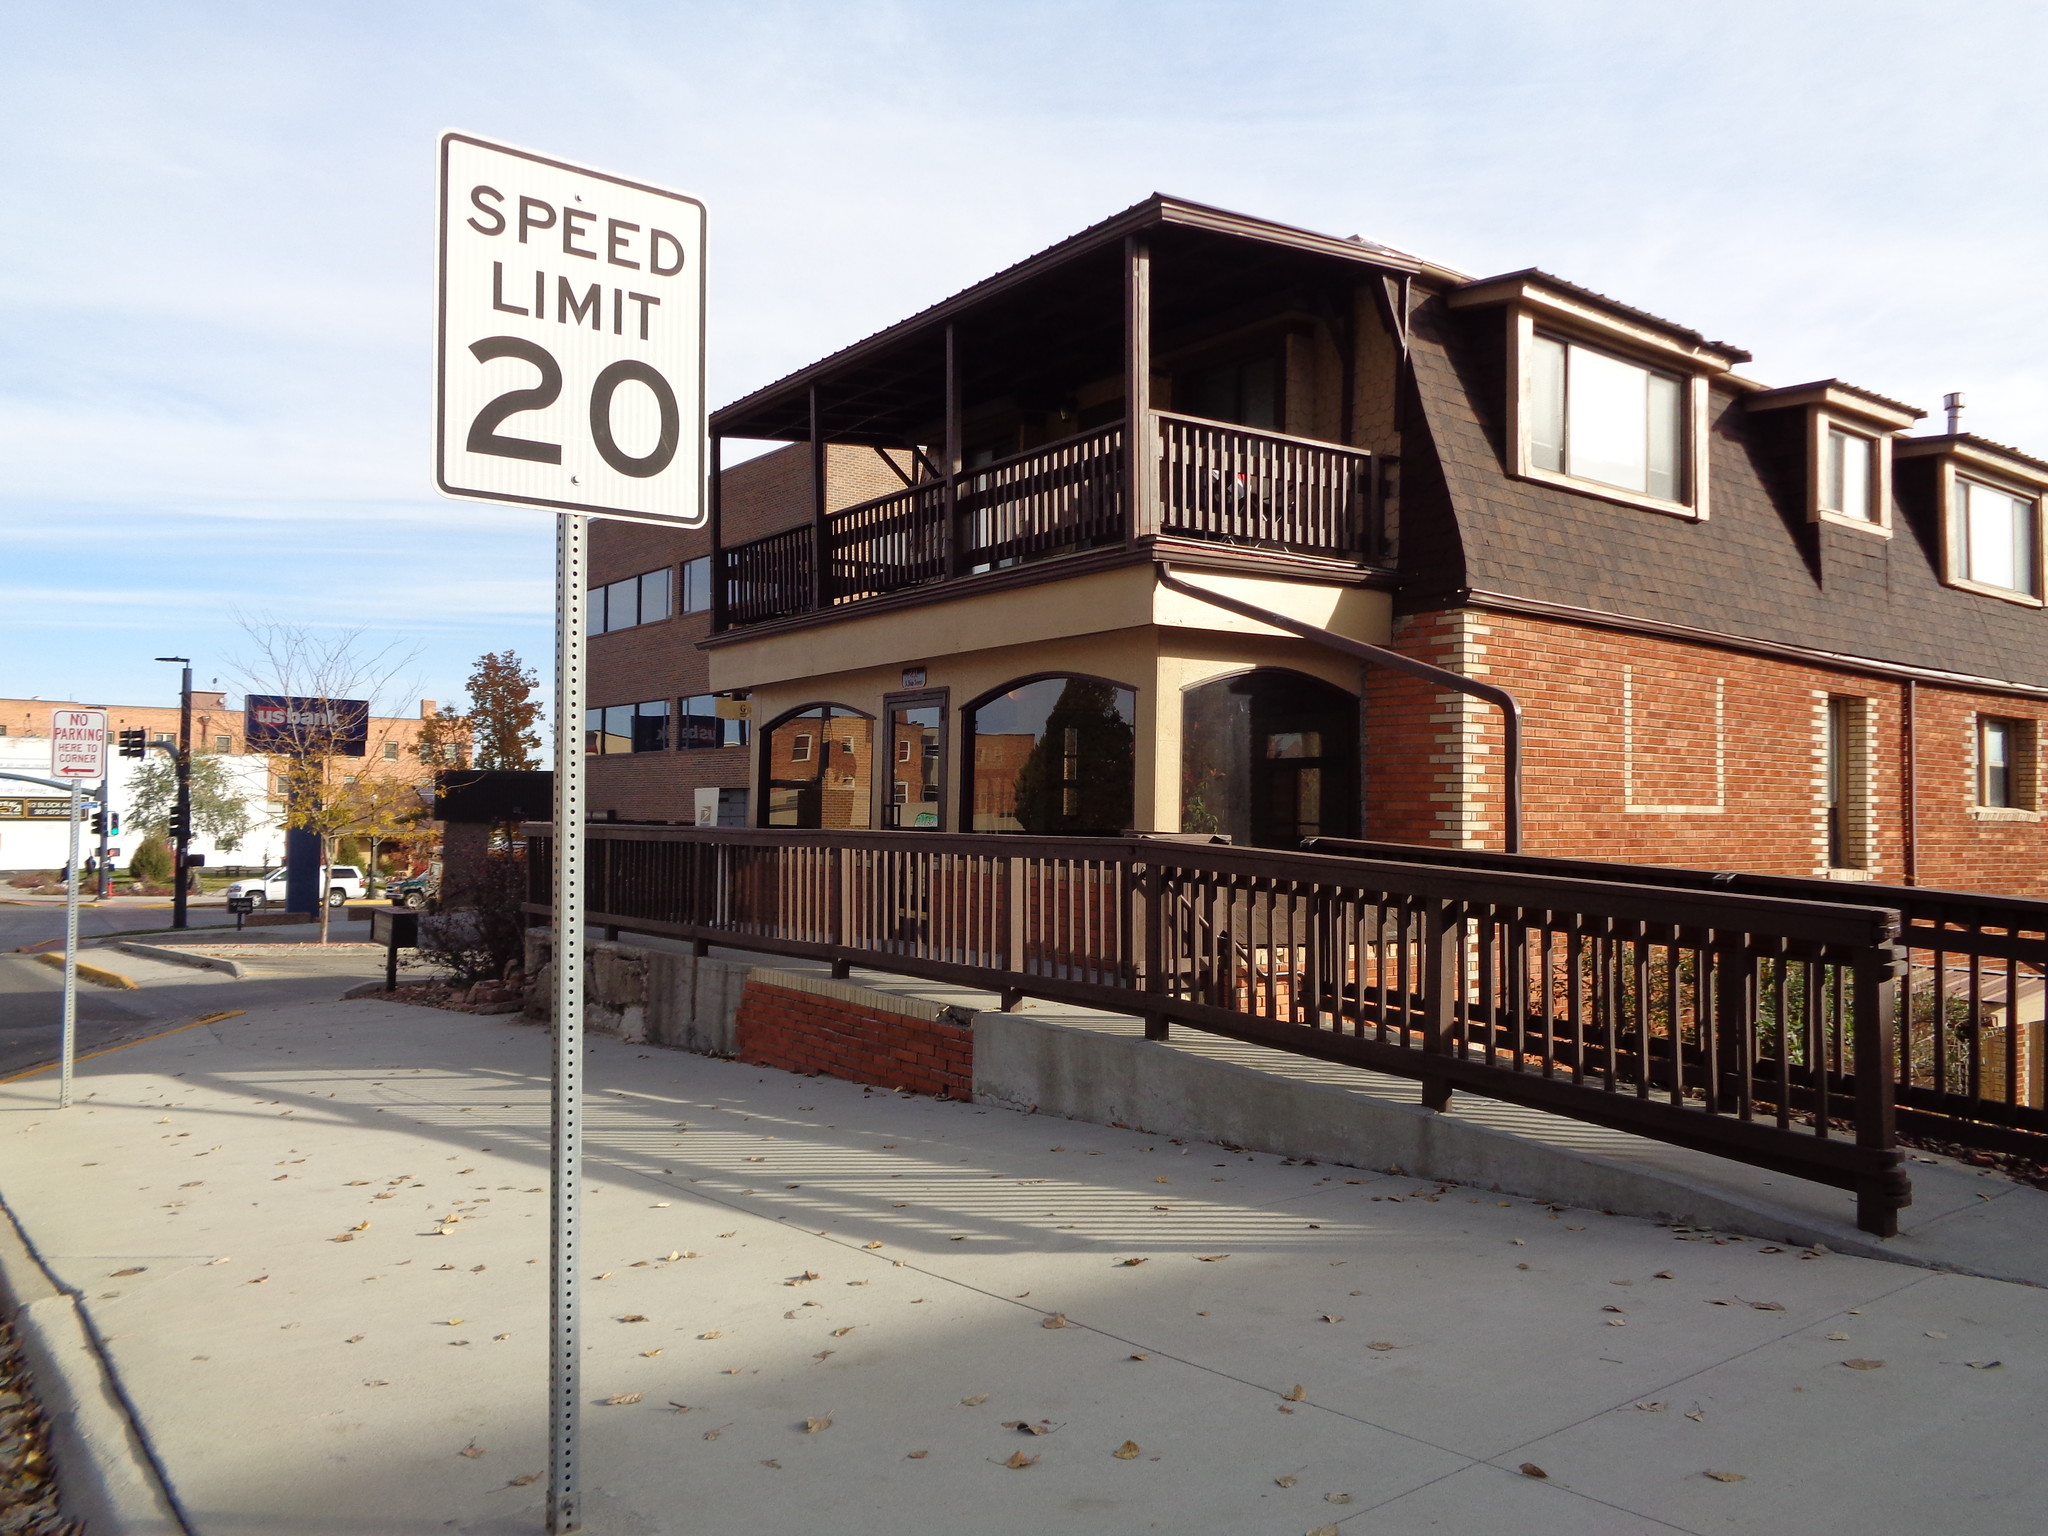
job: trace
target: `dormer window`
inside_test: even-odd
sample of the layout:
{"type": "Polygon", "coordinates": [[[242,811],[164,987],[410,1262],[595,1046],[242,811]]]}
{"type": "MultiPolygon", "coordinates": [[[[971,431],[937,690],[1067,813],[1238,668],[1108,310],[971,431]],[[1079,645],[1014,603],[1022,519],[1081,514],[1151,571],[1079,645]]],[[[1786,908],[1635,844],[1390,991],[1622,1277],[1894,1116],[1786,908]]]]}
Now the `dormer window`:
{"type": "Polygon", "coordinates": [[[1876,498],[1878,479],[1876,472],[1878,443],[1869,435],[1830,425],[1823,445],[1820,510],[1836,517],[1875,524],[1882,521],[1876,498]]]}
{"type": "Polygon", "coordinates": [[[1894,457],[1915,467],[1915,490],[1911,500],[1939,522],[1943,582],[1954,587],[2026,606],[2044,607],[2043,532],[2044,498],[2048,498],[2048,464],[1966,433],[1903,439],[1894,444],[1894,457]]]}
{"type": "Polygon", "coordinates": [[[1952,570],[1963,581],[2037,598],[2041,595],[2036,553],[2041,507],[2039,496],[2025,496],[1958,474],[1953,481],[1950,525],[1952,570]]]}
{"type": "Polygon", "coordinates": [[[1682,500],[1682,447],[1684,440],[1684,381],[1672,374],[1644,367],[1602,350],[1538,331],[1529,348],[1529,450],[1533,466],[1672,503],[1682,500]]]}
{"type": "Polygon", "coordinates": [[[1744,398],[1745,409],[1766,421],[1765,433],[1803,434],[1805,469],[1804,496],[1808,520],[1851,528],[1865,534],[1890,537],[1892,519],[1892,461],[1895,435],[1923,417],[1923,411],[1835,379],[1754,392],[1744,398]]]}
{"type": "Polygon", "coordinates": [[[1508,365],[1506,465],[1509,474],[1625,505],[1695,520],[1708,516],[1707,429],[1709,381],[1749,355],[1532,269],[1468,284],[1447,298],[1453,310],[1504,307],[1508,365]]]}

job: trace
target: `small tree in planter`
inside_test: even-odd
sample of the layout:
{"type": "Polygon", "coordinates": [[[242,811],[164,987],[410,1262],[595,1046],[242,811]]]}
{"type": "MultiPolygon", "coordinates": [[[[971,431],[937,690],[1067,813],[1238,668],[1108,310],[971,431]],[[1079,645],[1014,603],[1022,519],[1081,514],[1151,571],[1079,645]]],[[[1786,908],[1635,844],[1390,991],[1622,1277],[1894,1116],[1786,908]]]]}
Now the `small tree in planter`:
{"type": "Polygon", "coordinates": [[[523,853],[499,849],[486,857],[471,893],[474,903],[459,910],[422,917],[416,963],[441,969],[463,986],[483,981],[510,978],[523,967],[527,916],[522,907],[527,898],[527,874],[523,853]]]}
{"type": "Polygon", "coordinates": [[[173,866],[171,852],[161,837],[148,835],[137,847],[130,860],[128,868],[130,876],[137,881],[147,885],[163,884],[172,878],[173,866]]]}

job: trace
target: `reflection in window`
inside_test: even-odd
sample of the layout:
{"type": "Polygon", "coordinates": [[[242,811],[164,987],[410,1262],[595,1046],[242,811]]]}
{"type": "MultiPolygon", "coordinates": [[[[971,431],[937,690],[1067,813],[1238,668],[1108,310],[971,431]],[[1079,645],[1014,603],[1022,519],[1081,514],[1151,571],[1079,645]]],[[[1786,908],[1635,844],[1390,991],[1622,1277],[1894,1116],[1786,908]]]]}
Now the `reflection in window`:
{"type": "Polygon", "coordinates": [[[978,705],[967,714],[966,726],[972,765],[972,831],[1076,835],[1111,835],[1130,828],[1133,817],[1135,690],[1088,678],[1054,677],[1021,684],[978,705]]]}
{"type": "Polygon", "coordinates": [[[587,710],[585,717],[586,754],[611,755],[666,750],[669,744],[670,705],[666,699],[587,710]]]}
{"type": "Polygon", "coordinates": [[[871,824],[870,801],[873,778],[872,720],[844,706],[816,705],[782,719],[767,731],[765,742],[766,792],[762,812],[762,826],[806,829],[866,828],[871,824]]]}
{"type": "Polygon", "coordinates": [[[671,573],[668,567],[658,569],[590,590],[588,597],[588,626],[590,634],[600,634],[662,620],[670,617],[671,573]]]}
{"type": "Polygon", "coordinates": [[[678,749],[689,750],[747,745],[749,738],[747,720],[720,718],[718,711],[720,700],[716,695],[688,696],[680,700],[676,731],[678,749]]]}
{"type": "Polygon", "coordinates": [[[942,823],[941,787],[944,705],[938,701],[896,704],[889,713],[890,755],[893,775],[883,824],[900,829],[938,830],[942,823]]]}
{"type": "Polygon", "coordinates": [[[1876,479],[1873,466],[1877,446],[1872,438],[1831,427],[1824,447],[1821,510],[1864,521],[1879,521],[1875,497],[1876,479]]]}
{"type": "Polygon", "coordinates": [[[1270,847],[1296,847],[1307,836],[1354,836],[1357,825],[1357,698],[1343,690],[1305,675],[1279,669],[1261,669],[1189,690],[1183,700],[1181,830],[1229,834],[1235,842],[1270,847]]]}

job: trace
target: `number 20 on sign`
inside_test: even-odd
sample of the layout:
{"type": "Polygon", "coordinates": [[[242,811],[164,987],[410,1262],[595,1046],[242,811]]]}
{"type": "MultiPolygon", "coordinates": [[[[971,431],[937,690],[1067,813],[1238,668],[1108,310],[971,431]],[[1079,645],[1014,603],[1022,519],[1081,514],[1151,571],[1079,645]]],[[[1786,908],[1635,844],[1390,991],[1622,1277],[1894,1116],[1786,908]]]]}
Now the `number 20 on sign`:
{"type": "Polygon", "coordinates": [[[691,526],[703,522],[703,377],[705,213],[701,202],[684,195],[451,131],[441,141],[437,387],[437,479],[446,494],[691,526]]]}

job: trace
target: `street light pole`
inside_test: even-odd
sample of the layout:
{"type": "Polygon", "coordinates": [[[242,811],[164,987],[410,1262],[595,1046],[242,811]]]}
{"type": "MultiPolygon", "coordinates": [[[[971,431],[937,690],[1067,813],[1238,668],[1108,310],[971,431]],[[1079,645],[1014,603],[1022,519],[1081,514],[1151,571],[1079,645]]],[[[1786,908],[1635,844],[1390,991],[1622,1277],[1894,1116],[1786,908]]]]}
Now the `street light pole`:
{"type": "Polygon", "coordinates": [[[187,858],[191,829],[190,771],[191,767],[192,674],[189,657],[158,657],[159,662],[182,662],[180,729],[176,766],[176,797],[173,815],[174,849],[174,881],[172,929],[188,928],[187,858]]]}

